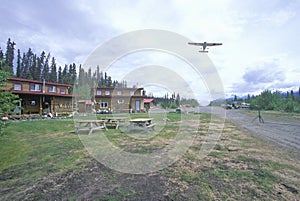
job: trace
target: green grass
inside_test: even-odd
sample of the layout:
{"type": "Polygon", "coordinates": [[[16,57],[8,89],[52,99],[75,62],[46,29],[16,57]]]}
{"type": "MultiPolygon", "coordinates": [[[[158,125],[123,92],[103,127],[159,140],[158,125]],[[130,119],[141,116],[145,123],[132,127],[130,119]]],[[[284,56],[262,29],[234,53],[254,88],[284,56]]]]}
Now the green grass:
{"type": "Polygon", "coordinates": [[[41,120],[32,122],[28,121],[24,122],[13,123],[10,127],[5,130],[6,135],[1,138],[0,145],[0,174],[8,175],[12,174],[14,179],[9,181],[18,183],[41,178],[49,174],[60,174],[65,171],[69,170],[76,169],[78,164],[85,155],[85,152],[81,143],[77,136],[69,132],[74,130],[73,120],[41,120]],[[17,177],[21,175],[21,179],[17,177]]]}
{"type": "MultiPolygon", "coordinates": [[[[74,124],[73,120],[40,120],[38,121],[25,121],[12,124],[5,130],[6,134],[0,138],[0,178],[0,189],[13,188],[13,194],[24,191],[27,188],[32,188],[36,185],[47,185],[47,178],[60,178],[72,172],[79,172],[87,160],[87,154],[78,136],[74,134],[74,124]]],[[[31,199],[39,200],[44,198],[45,194],[43,192],[37,191],[31,199]]],[[[67,192],[71,194],[76,192],[67,192]]]]}
{"type": "Polygon", "coordinates": [[[121,130],[95,131],[91,136],[82,131],[79,136],[74,134],[74,123],[72,119],[66,120],[50,120],[24,121],[13,123],[4,130],[6,134],[0,137],[0,189],[4,189],[0,193],[6,192],[5,189],[12,189],[11,194],[24,191],[29,187],[36,186],[43,186],[46,190],[27,191],[33,195],[27,199],[42,199],[49,194],[49,199],[60,199],[63,194],[66,200],[77,200],[88,189],[93,189],[99,194],[91,196],[90,200],[123,200],[146,199],[146,197],[139,197],[145,192],[152,195],[157,194],[157,199],[176,200],[242,200],[261,199],[274,200],[298,198],[296,193],[277,192],[275,186],[283,183],[291,189],[297,189],[292,181],[300,175],[299,166],[283,159],[285,152],[274,150],[272,161],[265,153],[271,148],[262,142],[258,142],[250,135],[237,131],[235,127],[227,124],[222,135],[225,140],[219,140],[210,153],[205,158],[198,158],[201,145],[206,134],[202,134],[207,127],[211,116],[207,114],[192,114],[184,115],[173,113],[167,113],[168,122],[162,120],[163,114],[131,114],[130,118],[152,117],[156,123],[164,126],[149,138],[142,138],[147,133],[125,133],[121,130]],[[111,142],[125,151],[140,154],[149,153],[163,148],[172,142],[181,126],[190,127],[181,123],[189,120],[196,123],[199,119],[202,130],[195,128],[196,137],[192,146],[180,159],[164,169],[154,173],[136,176],[111,170],[96,162],[86,151],[80,139],[93,139],[97,140],[100,132],[104,133],[111,142]],[[286,171],[295,175],[286,178],[282,176],[286,171]],[[161,191],[157,192],[157,185],[161,185],[161,191]],[[154,181],[151,187],[150,181],[154,181]],[[157,176],[156,180],[152,179],[157,176]]]}
{"type": "MultiPolygon", "coordinates": [[[[267,120],[274,121],[292,122],[300,123],[300,114],[298,113],[287,112],[271,111],[261,111],[261,116],[267,120]]],[[[258,115],[258,111],[256,110],[239,110],[239,112],[252,116],[253,118],[257,116],[258,115]]]]}

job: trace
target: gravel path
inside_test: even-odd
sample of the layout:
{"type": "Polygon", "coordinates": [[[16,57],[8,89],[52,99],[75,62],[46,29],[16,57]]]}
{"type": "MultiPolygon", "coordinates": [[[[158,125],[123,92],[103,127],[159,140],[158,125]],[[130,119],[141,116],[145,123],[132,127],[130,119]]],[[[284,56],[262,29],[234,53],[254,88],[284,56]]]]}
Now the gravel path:
{"type": "Polygon", "coordinates": [[[296,154],[300,157],[300,120],[298,123],[297,121],[289,122],[282,120],[278,119],[274,120],[274,118],[270,119],[262,115],[263,119],[264,119],[264,123],[259,123],[258,117],[256,119],[253,117],[242,113],[238,110],[225,110],[225,112],[222,108],[200,107],[200,112],[213,113],[219,115],[226,112],[226,119],[232,122],[236,125],[243,129],[245,129],[264,138],[272,141],[284,147],[284,148],[288,148],[292,150],[296,154]]]}

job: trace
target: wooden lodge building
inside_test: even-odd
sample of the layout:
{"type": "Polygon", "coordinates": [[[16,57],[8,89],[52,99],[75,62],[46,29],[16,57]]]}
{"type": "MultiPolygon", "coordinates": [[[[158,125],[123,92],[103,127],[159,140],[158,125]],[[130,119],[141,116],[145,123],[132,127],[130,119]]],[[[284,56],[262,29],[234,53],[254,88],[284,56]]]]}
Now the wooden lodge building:
{"type": "Polygon", "coordinates": [[[107,87],[97,87],[94,91],[94,107],[96,111],[102,110],[106,110],[110,111],[114,113],[118,113],[139,112],[145,112],[144,103],[145,96],[145,92],[143,88],[127,88],[107,87]]]}
{"type": "Polygon", "coordinates": [[[77,109],[80,112],[89,112],[86,110],[94,110],[98,111],[104,110],[117,113],[140,112],[144,112],[145,110],[144,104],[145,92],[143,88],[127,88],[105,87],[98,87],[92,90],[93,97],[89,100],[82,101],[78,99],[78,103],[74,104],[74,97],[77,95],[69,94],[69,89],[73,86],[68,84],[63,84],[18,78],[10,77],[7,81],[5,88],[5,90],[12,89],[12,93],[19,95],[21,101],[19,106],[21,106],[20,114],[43,114],[50,113],[55,114],[70,113],[77,109]],[[84,111],[80,111],[83,103],[84,111]]]}
{"type": "Polygon", "coordinates": [[[12,89],[12,93],[17,94],[21,100],[20,104],[21,108],[21,114],[38,114],[42,115],[44,113],[49,113],[49,112],[53,114],[58,113],[67,113],[73,111],[72,99],[73,95],[69,93],[69,89],[72,85],[64,84],[60,84],[56,83],[39,81],[35,80],[31,80],[19,78],[8,78],[5,89],[12,89]]]}

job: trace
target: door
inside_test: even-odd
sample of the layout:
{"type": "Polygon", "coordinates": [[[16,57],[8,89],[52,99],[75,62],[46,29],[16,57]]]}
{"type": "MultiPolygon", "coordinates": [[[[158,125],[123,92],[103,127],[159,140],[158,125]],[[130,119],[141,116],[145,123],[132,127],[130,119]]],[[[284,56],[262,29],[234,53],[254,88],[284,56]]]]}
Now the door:
{"type": "Polygon", "coordinates": [[[135,109],[136,111],[140,111],[140,104],[141,104],[140,100],[136,100],[135,103],[135,109]]]}

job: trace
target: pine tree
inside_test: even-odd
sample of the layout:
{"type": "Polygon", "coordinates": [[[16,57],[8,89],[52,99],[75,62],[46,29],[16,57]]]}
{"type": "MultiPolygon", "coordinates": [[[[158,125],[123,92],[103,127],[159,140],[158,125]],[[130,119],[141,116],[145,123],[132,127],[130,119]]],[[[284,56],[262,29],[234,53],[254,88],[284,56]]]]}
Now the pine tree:
{"type": "Polygon", "coordinates": [[[45,78],[44,69],[46,58],[46,54],[43,50],[41,54],[40,55],[40,56],[37,61],[37,74],[39,71],[39,80],[43,80],[45,78]]]}
{"type": "Polygon", "coordinates": [[[11,42],[11,41],[10,37],[7,42],[7,47],[5,57],[5,64],[4,68],[5,68],[4,70],[12,75],[13,73],[13,68],[14,52],[14,48],[15,50],[14,46],[17,44],[15,42],[11,42]]]}
{"type": "Polygon", "coordinates": [[[100,77],[100,69],[99,65],[97,65],[96,74],[96,78],[99,83],[100,77]]]}
{"type": "Polygon", "coordinates": [[[81,67],[81,64],[79,67],[78,83],[79,86],[83,86],[86,82],[85,73],[84,69],[81,67]]]}
{"type": "Polygon", "coordinates": [[[62,76],[61,82],[64,84],[68,84],[68,67],[66,64],[63,70],[62,74],[61,78],[62,76]]]}
{"type": "Polygon", "coordinates": [[[42,80],[48,81],[50,76],[50,69],[49,65],[50,55],[51,57],[50,52],[45,59],[43,64],[42,75],[42,80]]]}
{"type": "Polygon", "coordinates": [[[57,82],[57,69],[55,59],[53,56],[52,58],[50,70],[49,81],[52,82],[57,82]]]}
{"type": "Polygon", "coordinates": [[[35,70],[33,66],[34,66],[34,55],[31,49],[32,48],[29,48],[25,56],[26,59],[25,60],[24,66],[25,64],[27,69],[26,71],[25,78],[28,79],[33,79],[34,70],[35,70]]]}
{"type": "Polygon", "coordinates": [[[68,82],[67,80],[68,84],[72,83],[73,77],[73,68],[72,64],[69,65],[68,76],[68,82]]]}
{"type": "Polygon", "coordinates": [[[107,73],[105,71],[104,76],[104,86],[108,86],[107,83],[107,73]]]}
{"type": "Polygon", "coordinates": [[[4,55],[2,50],[0,46],[0,61],[4,60],[4,55]]]}
{"type": "MultiPolygon", "coordinates": [[[[0,70],[0,92],[1,90],[0,97],[0,116],[2,116],[5,114],[10,114],[16,107],[17,102],[19,102],[20,101],[18,95],[13,94],[11,91],[5,91],[2,87],[6,84],[7,78],[7,77],[11,75],[9,73],[2,70],[0,70]]],[[[7,122],[3,121],[0,121],[0,134],[4,133],[3,132],[3,128],[4,128],[8,125],[7,122]]],[[[5,61],[4,60],[0,60],[0,63],[5,63],[5,61]]],[[[5,65],[3,64],[2,64],[3,66],[5,65]]]]}
{"type": "Polygon", "coordinates": [[[26,78],[29,70],[28,65],[27,58],[25,53],[23,53],[21,64],[21,78],[26,78]]]}
{"type": "Polygon", "coordinates": [[[20,49],[18,49],[17,54],[17,66],[16,73],[16,77],[20,78],[22,73],[21,70],[21,56],[20,49]]]}
{"type": "Polygon", "coordinates": [[[294,102],[295,99],[293,90],[291,90],[290,95],[291,93],[291,98],[294,102]]]}
{"type": "Polygon", "coordinates": [[[35,76],[36,80],[41,80],[42,67],[41,58],[36,56],[36,67],[35,76]]]}
{"type": "Polygon", "coordinates": [[[37,73],[38,68],[37,65],[37,58],[36,54],[33,54],[32,59],[31,72],[31,76],[33,80],[39,80],[39,76],[40,77],[37,73]]]}
{"type": "Polygon", "coordinates": [[[112,81],[111,76],[108,76],[107,81],[107,86],[110,87],[112,86],[112,81]]]}
{"type": "Polygon", "coordinates": [[[0,70],[3,68],[5,61],[3,52],[0,46],[0,70]]]}
{"type": "Polygon", "coordinates": [[[176,99],[176,103],[179,107],[180,103],[180,97],[179,93],[177,93],[176,99]]]}
{"type": "Polygon", "coordinates": [[[70,64],[70,69],[72,70],[69,70],[70,76],[70,83],[68,84],[74,84],[75,83],[77,78],[76,65],[74,62],[71,66],[70,64]]]}
{"type": "Polygon", "coordinates": [[[58,83],[62,83],[62,70],[61,66],[59,66],[58,73],[58,83]]]}
{"type": "Polygon", "coordinates": [[[98,86],[104,86],[104,82],[103,73],[101,70],[99,76],[98,86]]]}

